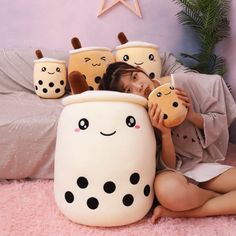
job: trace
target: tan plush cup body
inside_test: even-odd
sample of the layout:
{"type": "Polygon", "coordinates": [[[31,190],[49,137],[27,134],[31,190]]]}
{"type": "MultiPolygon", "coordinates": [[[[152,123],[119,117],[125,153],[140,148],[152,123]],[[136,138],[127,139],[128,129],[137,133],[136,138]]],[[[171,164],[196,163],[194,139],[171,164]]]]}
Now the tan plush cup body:
{"type": "Polygon", "coordinates": [[[74,71],[78,71],[83,74],[91,90],[95,90],[98,88],[99,82],[105,72],[107,67],[110,63],[114,62],[114,57],[110,49],[106,48],[92,47],[89,47],[85,48],[77,49],[70,51],[70,54],[68,68],[68,72],[69,74],[74,71]]]}
{"type": "Polygon", "coordinates": [[[157,103],[164,115],[164,125],[167,127],[174,127],[179,125],[185,120],[187,113],[187,109],[182,103],[181,99],[178,98],[175,92],[174,87],[170,84],[172,83],[167,83],[165,84],[160,86],[153,90],[149,96],[148,100],[153,103],[157,103]]]}
{"type": "Polygon", "coordinates": [[[127,63],[137,67],[138,66],[144,70],[151,79],[159,79],[161,74],[161,61],[158,49],[158,47],[152,44],[147,43],[143,42],[129,42],[122,45],[116,47],[115,58],[116,61],[123,61],[127,63]]]}
{"type": "Polygon", "coordinates": [[[51,59],[42,58],[34,61],[34,86],[36,94],[40,97],[45,98],[58,98],[63,96],[65,92],[66,82],[66,65],[65,61],[63,61],[51,59]]]}
{"type": "Polygon", "coordinates": [[[156,159],[156,144],[154,132],[145,108],[147,104],[146,99],[136,95],[107,91],[88,91],[81,94],[69,96],[63,100],[65,106],[60,116],[58,125],[55,158],[54,192],[57,205],[64,215],[73,221],[82,224],[93,226],[118,226],[132,223],[139,220],[145,216],[152,206],[154,194],[153,189],[153,182],[155,177],[156,159]]]}

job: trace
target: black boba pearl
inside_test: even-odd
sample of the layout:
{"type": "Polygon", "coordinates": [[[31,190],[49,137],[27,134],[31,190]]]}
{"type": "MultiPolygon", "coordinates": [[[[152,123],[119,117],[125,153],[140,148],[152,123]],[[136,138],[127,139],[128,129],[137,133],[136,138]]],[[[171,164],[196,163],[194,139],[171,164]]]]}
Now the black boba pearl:
{"type": "Polygon", "coordinates": [[[110,193],[109,194],[114,192],[116,188],[116,185],[111,181],[109,181],[105,183],[103,187],[103,188],[106,193],[110,193]]]}
{"type": "Polygon", "coordinates": [[[101,77],[100,76],[96,76],[98,77],[94,77],[96,78],[94,79],[97,84],[99,84],[99,83],[101,79],[101,77]]]}
{"type": "Polygon", "coordinates": [[[89,90],[93,90],[95,89],[91,86],[89,86],[89,90]]]}
{"type": "Polygon", "coordinates": [[[123,201],[122,199],[124,205],[127,206],[131,206],[133,203],[134,199],[132,195],[131,194],[127,194],[123,197],[123,201]]]}
{"type": "Polygon", "coordinates": [[[151,72],[149,75],[150,80],[151,79],[154,79],[155,77],[155,73],[151,72]]]}
{"type": "Polygon", "coordinates": [[[52,83],[51,81],[49,84],[49,87],[53,87],[54,85],[53,81],[52,83]]]}
{"type": "Polygon", "coordinates": [[[163,118],[164,120],[168,118],[168,115],[166,114],[164,114],[163,118]]]}
{"type": "Polygon", "coordinates": [[[60,88],[58,88],[54,91],[57,93],[60,93],[61,89],[60,91],[60,88]]]}
{"type": "Polygon", "coordinates": [[[74,196],[72,192],[68,191],[65,193],[65,199],[68,203],[72,203],[74,200],[74,196]]]}
{"type": "Polygon", "coordinates": [[[99,204],[98,200],[96,198],[92,197],[88,199],[87,202],[87,206],[91,209],[93,210],[97,208],[99,204]]]}
{"type": "Polygon", "coordinates": [[[42,85],[43,83],[42,79],[41,81],[40,79],[38,82],[39,85],[42,85]]]}
{"type": "Polygon", "coordinates": [[[46,93],[49,91],[45,88],[43,88],[43,92],[46,93]]]}
{"type": "Polygon", "coordinates": [[[62,85],[64,85],[64,80],[61,80],[60,83],[62,85]]]}
{"type": "Polygon", "coordinates": [[[140,175],[138,173],[134,173],[130,176],[130,180],[131,184],[135,185],[139,182],[140,178],[140,175]]]}
{"type": "Polygon", "coordinates": [[[81,176],[83,177],[79,177],[77,180],[77,185],[81,188],[83,189],[87,187],[88,185],[88,181],[85,177],[81,176]]]}
{"type": "Polygon", "coordinates": [[[38,90],[38,86],[35,86],[35,90],[38,90]]]}
{"type": "Polygon", "coordinates": [[[178,107],[178,102],[173,102],[172,106],[174,107],[178,107]]]}
{"type": "Polygon", "coordinates": [[[146,185],[144,189],[144,194],[146,197],[149,196],[150,192],[150,186],[148,185],[146,185]]]}

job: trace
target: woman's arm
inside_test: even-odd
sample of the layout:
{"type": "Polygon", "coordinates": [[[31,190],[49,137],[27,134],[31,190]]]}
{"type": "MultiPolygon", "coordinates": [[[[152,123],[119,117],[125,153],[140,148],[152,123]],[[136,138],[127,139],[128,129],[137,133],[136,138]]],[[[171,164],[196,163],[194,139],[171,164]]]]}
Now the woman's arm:
{"type": "Polygon", "coordinates": [[[171,133],[171,129],[164,126],[163,123],[163,114],[161,113],[161,109],[156,105],[158,104],[153,104],[151,103],[149,107],[149,116],[151,120],[153,126],[161,131],[162,145],[162,151],[161,156],[162,160],[167,167],[175,169],[176,167],[176,159],[175,150],[172,139],[171,133]]]}
{"type": "Polygon", "coordinates": [[[162,152],[161,154],[162,160],[165,164],[167,166],[170,168],[175,169],[176,167],[176,157],[175,150],[171,135],[171,130],[170,132],[164,133],[163,132],[161,136],[162,138],[162,152]]]}

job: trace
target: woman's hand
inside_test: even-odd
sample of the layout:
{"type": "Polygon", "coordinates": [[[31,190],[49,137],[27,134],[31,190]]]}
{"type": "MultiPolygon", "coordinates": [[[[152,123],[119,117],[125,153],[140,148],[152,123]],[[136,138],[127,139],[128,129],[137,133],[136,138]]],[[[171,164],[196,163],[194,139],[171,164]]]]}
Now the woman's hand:
{"type": "Polygon", "coordinates": [[[191,120],[193,117],[195,112],[194,112],[191,100],[188,95],[185,91],[179,88],[175,88],[175,92],[179,99],[180,98],[182,101],[182,103],[188,110],[186,118],[187,120],[191,121],[191,120]]]}
{"type": "Polygon", "coordinates": [[[153,126],[154,127],[160,130],[162,134],[170,133],[171,129],[167,127],[164,126],[163,122],[164,118],[163,120],[163,114],[157,104],[151,103],[150,102],[148,112],[151,122],[153,126]]]}
{"type": "Polygon", "coordinates": [[[200,113],[196,113],[193,108],[191,99],[185,91],[179,88],[176,88],[175,91],[179,99],[180,98],[182,101],[183,105],[187,107],[188,111],[187,114],[186,119],[193,123],[194,125],[201,129],[203,129],[203,119],[200,113]]]}

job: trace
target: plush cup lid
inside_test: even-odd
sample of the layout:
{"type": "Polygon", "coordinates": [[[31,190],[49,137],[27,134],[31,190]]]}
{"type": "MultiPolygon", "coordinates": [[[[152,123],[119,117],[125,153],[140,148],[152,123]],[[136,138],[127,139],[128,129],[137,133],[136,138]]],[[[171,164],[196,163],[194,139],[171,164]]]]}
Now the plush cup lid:
{"type": "Polygon", "coordinates": [[[110,49],[106,47],[100,47],[97,46],[93,47],[85,47],[77,49],[70,50],[69,53],[71,54],[83,52],[90,51],[106,51],[111,52],[111,49],[110,49]]]}
{"type": "Polygon", "coordinates": [[[117,45],[116,50],[127,48],[136,47],[153,48],[156,49],[160,48],[158,46],[154,44],[141,41],[130,41],[132,42],[128,42],[124,44],[118,46],[117,45]]]}
{"type": "Polygon", "coordinates": [[[65,64],[66,62],[65,61],[52,58],[48,58],[44,57],[39,59],[34,60],[34,63],[49,63],[47,62],[54,63],[65,64]]]}
{"type": "Polygon", "coordinates": [[[101,101],[114,102],[127,102],[132,103],[143,106],[143,107],[147,107],[147,101],[146,99],[142,97],[137,95],[111,91],[100,91],[96,90],[98,91],[87,91],[80,94],[72,95],[71,95],[67,97],[62,100],[63,104],[63,105],[67,105],[79,103],[90,102],[97,102],[101,101]]]}

